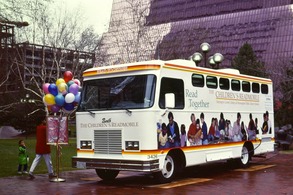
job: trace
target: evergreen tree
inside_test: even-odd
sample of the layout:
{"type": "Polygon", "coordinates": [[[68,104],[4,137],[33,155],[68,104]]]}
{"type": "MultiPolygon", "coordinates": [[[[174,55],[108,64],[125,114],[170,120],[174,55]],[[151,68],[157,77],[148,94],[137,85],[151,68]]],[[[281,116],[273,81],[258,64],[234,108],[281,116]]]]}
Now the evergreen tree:
{"type": "Polygon", "coordinates": [[[264,63],[258,60],[257,57],[254,52],[251,45],[247,43],[245,43],[239,50],[238,54],[237,55],[232,61],[232,68],[238,69],[242,75],[243,74],[250,75],[260,77],[267,77],[267,75],[264,67],[264,63]]]}

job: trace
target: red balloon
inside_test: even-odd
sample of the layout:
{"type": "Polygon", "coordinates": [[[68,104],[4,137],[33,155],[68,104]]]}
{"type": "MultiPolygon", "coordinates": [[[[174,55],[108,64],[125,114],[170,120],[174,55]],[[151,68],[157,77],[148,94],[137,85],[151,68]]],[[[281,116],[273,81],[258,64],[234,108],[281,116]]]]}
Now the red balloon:
{"type": "Polygon", "coordinates": [[[65,73],[64,71],[63,77],[64,75],[64,80],[66,83],[71,80],[72,80],[73,76],[72,72],[70,71],[66,71],[65,73]]]}

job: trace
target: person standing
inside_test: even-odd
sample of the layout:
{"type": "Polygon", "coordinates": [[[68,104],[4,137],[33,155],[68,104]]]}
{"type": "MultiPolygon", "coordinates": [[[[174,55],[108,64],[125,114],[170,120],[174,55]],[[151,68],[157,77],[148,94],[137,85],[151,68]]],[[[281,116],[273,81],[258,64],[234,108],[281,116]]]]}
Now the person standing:
{"type": "Polygon", "coordinates": [[[204,119],[204,113],[202,113],[200,114],[200,118],[202,125],[202,132],[203,136],[202,141],[202,145],[206,145],[208,144],[208,140],[207,127],[206,123],[204,119]]]}
{"type": "Polygon", "coordinates": [[[180,145],[180,138],[179,127],[177,123],[177,122],[174,121],[174,117],[172,112],[169,112],[168,115],[169,122],[167,126],[167,132],[169,140],[169,144],[171,145],[168,145],[172,148],[173,147],[180,147],[181,143],[180,145]]]}
{"type": "Polygon", "coordinates": [[[180,139],[181,143],[181,147],[185,147],[186,145],[187,138],[186,135],[186,128],[184,124],[182,124],[180,129],[181,133],[180,139]]]}
{"type": "Polygon", "coordinates": [[[53,167],[51,159],[51,156],[50,145],[47,145],[46,140],[46,120],[43,120],[41,124],[37,126],[36,132],[36,136],[37,140],[36,143],[36,155],[35,159],[34,159],[29,171],[29,175],[30,179],[34,179],[35,177],[33,174],[34,171],[37,166],[42,158],[44,158],[48,171],[49,177],[50,179],[56,176],[54,175],[53,171],[53,167]]]}
{"type": "Polygon", "coordinates": [[[272,127],[271,122],[269,119],[269,113],[270,112],[266,111],[266,119],[268,127],[268,132],[267,133],[271,134],[271,127],[272,129],[271,125],[272,127]]]}
{"type": "Polygon", "coordinates": [[[233,136],[234,134],[233,139],[233,141],[242,141],[241,130],[241,126],[240,122],[241,118],[241,114],[239,113],[237,113],[237,120],[234,122],[233,127],[233,136]]]}
{"type": "Polygon", "coordinates": [[[262,134],[267,134],[268,132],[268,125],[266,113],[264,113],[263,116],[263,122],[264,120],[262,127],[262,134]]]}
{"type": "Polygon", "coordinates": [[[247,132],[248,130],[248,139],[251,140],[255,140],[256,138],[256,126],[254,121],[252,117],[252,113],[249,114],[249,120],[250,118],[249,122],[247,132]]]}
{"type": "Polygon", "coordinates": [[[26,146],[24,140],[20,140],[19,143],[19,152],[18,159],[19,163],[18,168],[18,174],[22,174],[23,173],[28,174],[27,170],[28,166],[28,160],[27,162],[28,154],[27,156],[26,146]],[[22,165],[23,167],[23,171],[21,171],[22,169],[22,165]]]}

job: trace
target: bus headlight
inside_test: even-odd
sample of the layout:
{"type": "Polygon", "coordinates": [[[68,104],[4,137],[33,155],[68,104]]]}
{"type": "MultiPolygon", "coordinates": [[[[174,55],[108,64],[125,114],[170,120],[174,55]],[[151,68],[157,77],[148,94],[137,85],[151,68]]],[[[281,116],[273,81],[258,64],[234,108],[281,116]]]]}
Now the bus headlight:
{"type": "Polygon", "coordinates": [[[80,141],[80,149],[92,149],[92,141],[80,141]]]}
{"type": "Polygon", "coordinates": [[[139,150],[139,141],[126,141],[125,144],[125,149],[128,150],[139,150]]]}

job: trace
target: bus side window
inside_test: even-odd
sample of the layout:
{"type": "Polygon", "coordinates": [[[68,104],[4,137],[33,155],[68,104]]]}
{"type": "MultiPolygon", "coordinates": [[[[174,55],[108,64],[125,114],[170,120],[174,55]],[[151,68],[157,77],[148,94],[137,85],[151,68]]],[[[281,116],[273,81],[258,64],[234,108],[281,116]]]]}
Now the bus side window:
{"type": "Polygon", "coordinates": [[[169,93],[173,93],[175,96],[175,109],[183,109],[184,107],[184,85],[183,80],[179,79],[168,78],[164,77],[161,81],[160,95],[159,100],[159,107],[163,109],[165,109],[165,94],[169,93]]]}
{"type": "Polygon", "coordinates": [[[192,74],[192,85],[196,87],[204,87],[204,76],[200,74],[192,74]]]}
{"type": "Polygon", "coordinates": [[[242,90],[245,92],[250,92],[251,90],[250,82],[244,81],[242,81],[242,90]]]}
{"type": "Polygon", "coordinates": [[[240,91],[240,81],[238,80],[232,79],[231,82],[231,86],[233,91],[240,91]]]}
{"type": "Polygon", "coordinates": [[[217,77],[211,76],[207,76],[206,79],[206,84],[208,88],[211,88],[216,89],[218,86],[217,77]]]}
{"type": "Polygon", "coordinates": [[[225,78],[221,78],[220,77],[219,82],[220,89],[227,90],[231,89],[230,88],[230,83],[229,79],[225,78]]]}
{"type": "Polygon", "coordinates": [[[268,94],[269,90],[268,89],[268,85],[264,84],[261,84],[261,93],[264,94],[268,94]]]}
{"type": "Polygon", "coordinates": [[[252,92],[255,93],[259,93],[260,91],[260,87],[259,83],[252,83],[252,92]]]}

